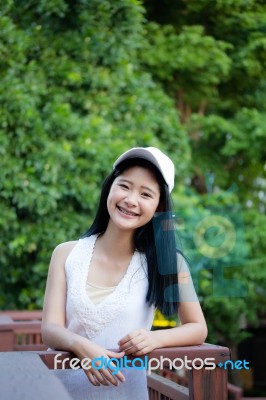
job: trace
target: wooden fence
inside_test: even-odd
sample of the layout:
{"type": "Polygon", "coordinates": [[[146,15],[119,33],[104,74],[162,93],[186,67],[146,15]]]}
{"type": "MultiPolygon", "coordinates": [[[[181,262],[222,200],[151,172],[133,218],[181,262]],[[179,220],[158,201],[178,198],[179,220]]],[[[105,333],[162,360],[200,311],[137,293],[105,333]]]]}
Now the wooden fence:
{"type": "Polygon", "coordinates": [[[47,346],[43,345],[41,335],[41,312],[18,312],[0,313],[0,351],[16,351],[39,350],[43,350],[47,349],[47,346]]]}
{"type": "MultiPolygon", "coordinates": [[[[59,353],[62,361],[66,358],[72,358],[74,355],[65,352],[45,351],[16,351],[12,352],[0,352],[0,396],[1,400],[19,400],[23,399],[32,400],[38,398],[38,400],[54,398],[58,400],[70,400],[71,398],[62,384],[53,374],[49,369],[53,369],[55,355],[59,353]]],[[[150,400],[227,400],[227,371],[218,367],[213,370],[206,370],[204,367],[199,370],[193,368],[190,372],[189,383],[189,387],[186,388],[165,378],[153,373],[148,376],[148,388],[150,400]]],[[[178,358],[183,359],[187,357],[192,360],[208,357],[213,357],[216,363],[228,360],[230,356],[229,349],[222,347],[205,344],[201,346],[197,346],[157,349],[152,352],[149,357],[158,359],[162,356],[171,360],[178,358]]],[[[77,397],[71,400],[79,400],[77,397]]]]}
{"type": "MultiPolygon", "coordinates": [[[[29,400],[38,398],[39,400],[52,398],[70,400],[71,398],[66,389],[57,377],[49,369],[54,369],[54,356],[60,352],[62,361],[66,358],[71,358],[75,355],[66,352],[44,351],[45,346],[41,342],[41,328],[40,323],[41,315],[35,315],[33,319],[29,320],[28,315],[21,316],[1,313],[0,318],[0,396],[1,400],[18,400],[25,399],[29,400]]],[[[200,346],[194,346],[156,349],[149,354],[149,359],[160,359],[161,356],[172,361],[177,358],[184,361],[189,358],[193,363],[193,368],[188,371],[188,388],[155,373],[148,375],[148,388],[150,400],[228,400],[227,377],[227,370],[217,367],[212,370],[206,369],[206,365],[199,369],[203,359],[210,358],[217,365],[230,359],[230,352],[229,348],[208,344],[204,344],[200,346]]],[[[168,362],[164,361],[164,367],[168,362]]]]}

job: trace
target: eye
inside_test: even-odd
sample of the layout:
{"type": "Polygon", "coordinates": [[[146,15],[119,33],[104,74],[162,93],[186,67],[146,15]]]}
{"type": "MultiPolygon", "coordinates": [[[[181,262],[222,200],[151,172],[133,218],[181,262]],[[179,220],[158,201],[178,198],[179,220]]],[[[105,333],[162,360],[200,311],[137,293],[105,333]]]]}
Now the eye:
{"type": "Polygon", "coordinates": [[[142,195],[143,197],[148,198],[152,198],[151,194],[147,192],[143,192],[142,195]]]}
{"type": "Polygon", "coordinates": [[[123,183],[121,183],[118,185],[124,189],[128,189],[128,186],[125,184],[123,183]]]}

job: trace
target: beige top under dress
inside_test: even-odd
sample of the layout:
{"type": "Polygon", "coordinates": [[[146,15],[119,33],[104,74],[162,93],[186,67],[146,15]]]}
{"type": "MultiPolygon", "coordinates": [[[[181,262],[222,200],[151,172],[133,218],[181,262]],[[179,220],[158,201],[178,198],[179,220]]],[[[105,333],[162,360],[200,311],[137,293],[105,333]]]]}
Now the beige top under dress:
{"type": "Polygon", "coordinates": [[[112,287],[104,287],[93,284],[89,282],[87,282],[87,293],[90,299],[95,305],[100,303],[102,301],[115,290],[116,286],[112,287]]]}

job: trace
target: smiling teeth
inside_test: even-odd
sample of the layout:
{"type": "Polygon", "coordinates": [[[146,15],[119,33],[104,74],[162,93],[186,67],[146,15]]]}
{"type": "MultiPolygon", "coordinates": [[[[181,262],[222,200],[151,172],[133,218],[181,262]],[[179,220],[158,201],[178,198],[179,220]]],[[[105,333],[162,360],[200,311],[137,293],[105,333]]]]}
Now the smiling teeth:
{"type": "Polygon", "coordinates": [[[121,208],[119,208],[120,211],[127,215],[136,216],[138,215],[134,213],[131,213],[121,208]]]}

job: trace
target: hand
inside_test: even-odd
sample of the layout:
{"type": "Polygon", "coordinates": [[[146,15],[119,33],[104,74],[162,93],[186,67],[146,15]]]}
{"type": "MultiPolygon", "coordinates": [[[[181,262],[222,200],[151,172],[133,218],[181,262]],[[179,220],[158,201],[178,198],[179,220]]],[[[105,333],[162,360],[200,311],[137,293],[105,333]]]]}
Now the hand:
{"type": "Polygon", "coordinates": [[[120,351],[124,351],[125,355],[142,356],[150,352],[156,348],[160,346],[156,339],[156,335],[151,331],[144,329],[139,329],[132,332],[127,335],[121,339],[118,343],[120,351]]]}
{"type": "Polygon", "coordinates": [[[124,352],[115,352],[107,350],[100,346],[94,343],[88,342],[82,345],[82,351],[79,351],[77,355],[81,361],[85,359],[90,361],[89,366],[87,362],[88,367],[84,368],[84,372],[85,372],[90,382],[95,386],[100,386],[101,384],[107,386],[111,384],[118,387],[119,381],[124,383],[125,379],[124,376],[119,370],[117,365],[113,362],[111,362],[110,358],[114,358],[119,359],[124,356],[124,352]],[[94,360],[97,358],[99,360],[94,360]]]}

